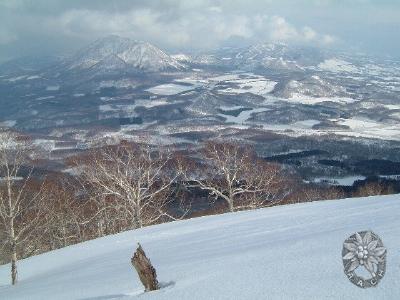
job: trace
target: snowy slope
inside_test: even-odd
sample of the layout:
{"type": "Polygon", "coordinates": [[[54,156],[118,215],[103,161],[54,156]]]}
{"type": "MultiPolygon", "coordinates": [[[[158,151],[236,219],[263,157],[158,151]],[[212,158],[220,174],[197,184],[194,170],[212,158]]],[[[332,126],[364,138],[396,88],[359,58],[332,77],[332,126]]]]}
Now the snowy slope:
{"type": "Polygon", "coordinates": [[[96,66],[108,69],[116,68],[117,70],[121,69],[121,66],[134,68],[146,71],[176,70],[182,68],[182,65],[176,60],[156,47],[146,42],[132,40],[127,38],[112,35],[95,41],[87,47],[79,51],[73,56],[66,60],[64,67],[68,69],[88,69],[96,66]]]}
{"type": "Polygon", "coordinates": [[[353,73],[359,73],[360,71],[352,64],[350,62],[344,61],[340,59],[335,58],[331,58],[326,60],[318,65],[318,66],[321,70],[340,73],[342,72],[353,73]]]}
{"type": "Polygon", "coordinates": [[[317,64],[323,60],[323,53],[318,49],[310,47],[304,47],[290,46],[283,43],[260,43],[238,50],[237,52],[232,48],[229,54],[224,51],[220,54],[230,59],[226,62],[233,63],[241,68],[249,69],[256,68],[262,68],[268,70],[293,71],[295,72],[304,71],[306,66],[312,66],[317,64]]]}
{"type": "Polygon", "coordinates": [[[145,228],[99,239],[24,260],[20,264],[20,283],[15,288],[8,285],[8,266],[0,266],[0,299],[155,299],[371,299],[400,299],[400,195],[319,202],[276,207],[252,211],[200,218],[145,228]],[[348,281],[343,272],[341,256],[342,243],[352,232],[371,229],[381,237],[388,250],[387,274],[377,288],[364,290],[355,287],[348,281]],[[137,241],[141,242],[157,269],[160,281],[166,286],[160,291],[143,294],[143,289],[130,265],[130,258],[137,241]]]}

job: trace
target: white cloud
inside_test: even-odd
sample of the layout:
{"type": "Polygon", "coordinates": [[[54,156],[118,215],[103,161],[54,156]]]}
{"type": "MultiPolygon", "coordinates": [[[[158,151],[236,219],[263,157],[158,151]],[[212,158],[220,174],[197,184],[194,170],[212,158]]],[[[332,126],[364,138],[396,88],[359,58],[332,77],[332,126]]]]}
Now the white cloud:
{"type": "Polygon", "coordinates": [[[85,10],[69,10],[56,17],[50,18],[46,26],[54,28],[68,36],[83,38],[103,36],[109,34],[115,34],[152,42],[162,47],[175,48],[208,48],[215,47],[232,37],[238,37],[251,40],[253,42],[262,42],[266,41],[279,42],[292,42],[301,43],[316,42],[322,44],[332,43],[334,39],[318,33],[310,27],[297,28],[281,16],[271,16],[260,14],[251,16],[243,14],[224,13],[219,6],[209,6],[204,10],[190,10],[178,15],[166,16],[161,12],[147,8],[115,13],[111,13],[103,11],[85,10]]]}
{"type": "Polygon", "coordinates": [[[282,41],[292,41],[298,38],[299,34],[296,28],[294,27],[286,21],[283,17],[278,16],[274,16],[271,18],[270,25],[270,29],[269,27],[271,39],[273,40],[282,41]]]}
{"type": "Polygon", "coordinates": [[[347,48],[351,46],[361,47],[365,51],[373,50],[377,53],[387,53],[398,57],[400,46],[396,33],[400,23],[400,2],[393,0],[255,0],[250,1],[236,0],[105,0],[88,1],[68,0],[0,0],[0,60],[19,55],[24,55],[60,52],[64,50],[72,51],[97,38],[112,33],[148,41],[168,50],[180,51],[184,48],[212,48],[217,47],[227,41],[229,45],[257,43],[267,41],[282,41],[286,43],[307,43],[324,46],[334,44],[338,47],[347,48]],[[28,43],[31,47],[25,47],[28,43]]]}
{"type": "Polygon", "coordinates": [[[139,10],[131,10],[124,13],[118,13],[112,14],[105,12],[86,10],[71,10],[64,13],[60,16],[47,20],[48,25],[59,29],[56,30],[68,36],[84,39],[111,34],[117,34],[123,36],[144,40],[157,41],[165,45],[172,46],[180,46],[189,42],[190,36],[186,30],[179,30],[178,27],[183,25],[176,22],[169,24],[164,24],[161,20],[161,15],[158,13],[149,9],[141,9],[139,10]]]}
{"type": "Polygon", "coordinates": [[[274,16],[270,18],[269,27],[269,34],[272,41],[292,42],[301,43],[308,43],[313,42],[322,45],[327,45],[332,44],[335,40],[332,36],[328,35],[321,34],[317,32],[313,29],[307,26],[298,29],[294,26],[288,22],[282,17],[278,16],[274,16]]]}
{"type": "Polygon", "coordinates": [[[314,40],[316,37],[317,39],[318,33],[317,35],[316,31],[309,27],[304,27],[302,31],[303,34],[305,39],[309,41],[314,40]]]}
{"type": "Polygon", "coordinates": [[[322,39],[323,44],[329,45],[335,43],[337,40],[338,39],[333,36],[329,35],[324,35],[323,34],[322,39]]]}

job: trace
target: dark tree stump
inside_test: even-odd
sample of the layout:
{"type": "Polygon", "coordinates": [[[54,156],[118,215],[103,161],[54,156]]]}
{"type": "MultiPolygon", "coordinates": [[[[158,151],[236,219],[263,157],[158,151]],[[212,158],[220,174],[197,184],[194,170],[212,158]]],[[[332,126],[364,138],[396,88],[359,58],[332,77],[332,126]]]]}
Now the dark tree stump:
{"type": "Polygon", "coordinates": [[[136,270],[138,274],[139,278],[144,286],[146,291],[151,291],[159,289],[159,285],[155,268],[152,265],[150,259],[148,259],[144,251],[138,242],[138,247],[131,259],[131,263],[136,270]]]}

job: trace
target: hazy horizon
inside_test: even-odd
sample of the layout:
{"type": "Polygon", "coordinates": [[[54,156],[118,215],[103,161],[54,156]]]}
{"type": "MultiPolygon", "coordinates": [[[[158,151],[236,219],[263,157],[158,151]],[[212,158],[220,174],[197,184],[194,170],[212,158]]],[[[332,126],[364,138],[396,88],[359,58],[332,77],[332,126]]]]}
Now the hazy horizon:
{"type": "Polygon", "coordinates": [[[190,1],[177,0],[129,1],[125,0],[111,1],[41,0],[34,1],[22,0],[1,0],[0,5],[0,62],[21,56],[59,54],[73,51],[99,38],[112,34],[150,42],[171,53],[213,49],[226,45],[241,46],[263,42],[283,42],[289,44],[309,45],[326,48],[360,51],[374,55],[399,58],[400,46],[397,29],[400,28],[400,1],[347,0],[301,0],[227,1],[196,0],[190,1]]]}

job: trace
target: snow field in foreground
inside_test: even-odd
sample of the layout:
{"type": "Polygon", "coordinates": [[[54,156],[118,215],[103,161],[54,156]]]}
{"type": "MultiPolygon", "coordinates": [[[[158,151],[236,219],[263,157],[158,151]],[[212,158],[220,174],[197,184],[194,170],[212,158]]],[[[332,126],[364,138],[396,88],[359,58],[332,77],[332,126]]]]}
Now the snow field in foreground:
{"type": "Polygon", "coordinates": [[[102,299],[311,299],[400,299],[400,195],[325,201],[276,207],[200,218],[154,226],[110,236],[87,242],[26,259],[19,263],[20,282],[14,287],[9,285],[9,265],[0,267],[0,299],[102,299]],[[343,241],[354,232],[371,229],[380,236],[388,250],[387,272],[378,287],[364,290],[352,285],[344,275],[341,254],[343,241]],[[159,291],[144,294],[143,289],[130,263],[130,259],[137,242],[141,243],[157,269],[159,279],[165,287],[159,291]]]}

